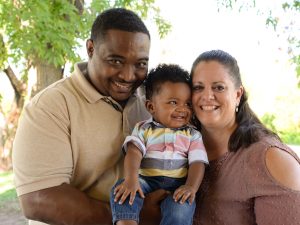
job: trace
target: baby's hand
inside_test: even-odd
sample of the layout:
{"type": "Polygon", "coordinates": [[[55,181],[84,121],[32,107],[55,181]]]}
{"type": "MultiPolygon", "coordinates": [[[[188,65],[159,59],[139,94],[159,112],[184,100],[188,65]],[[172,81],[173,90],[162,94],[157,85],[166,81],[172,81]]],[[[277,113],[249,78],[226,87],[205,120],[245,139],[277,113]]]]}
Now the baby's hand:
{"type": "Polygon", "coordinates": [[[187,200],[189,200],[189,204],[192,204],[195,198],[196,192],[191,186],[187,185],[183,185],[181,186],[175,190],[174,195],[173,193],[173,198],[175,202],[178,202],[180,199],[180,204],[182,204],[187,200]]]}
{"type": "Polygon", "coordinates": [[[125,179],[120,185],[116,186],[116,187],[114,191],[115,199],[114,197],[114,202],[119,202],[119,204],[123,204],[127,197],[130,196],[129,200],[129,204],[132,205],[134,201],[136,194],[137,191],[143,199],[144,198],[145,198],[144,194],[140,186],[139,180],[135,178],[133,179],[125,179]]]}

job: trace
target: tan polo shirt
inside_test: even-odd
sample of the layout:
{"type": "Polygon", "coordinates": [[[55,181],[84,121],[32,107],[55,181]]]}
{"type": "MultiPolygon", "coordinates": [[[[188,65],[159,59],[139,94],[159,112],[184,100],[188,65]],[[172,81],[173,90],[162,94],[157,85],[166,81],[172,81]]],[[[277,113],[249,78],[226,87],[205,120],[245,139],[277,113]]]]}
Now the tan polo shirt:
{"type": "Polygon", "coordinates": [[[75,69],[72,75],[53,84],[34,97],[24,110],[20,120],[13,147],[13,166],[15,178],[15,183],[18,196],[28,193],[66,183],[70,184],[93,197],[100,200],[109,201],[109,192],[112,186],[122,174],[123,160],[121,149],[125,136],[129,134],[137,121],[149,118],[144,105],[144,100],[135,95],[129,100],[124,110],[117,102],[98,93],[86,79],[81,71],[86,70],[87,63],[80,63],[75,65],[75,69]]]}

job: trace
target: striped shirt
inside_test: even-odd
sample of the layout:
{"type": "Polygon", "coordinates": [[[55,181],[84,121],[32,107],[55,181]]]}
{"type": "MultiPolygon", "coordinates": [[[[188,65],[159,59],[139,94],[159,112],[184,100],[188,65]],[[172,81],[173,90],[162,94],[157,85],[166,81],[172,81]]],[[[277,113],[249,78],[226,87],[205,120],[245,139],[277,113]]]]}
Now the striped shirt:
{"type": "Polygon", "coordinates": [[[208,165],[208,160],[205,148],[204,147],[201,134],[190,125],[179,128],[167,128],[156,122],[152,118],[147,120],[137,123],[131,135],[126,137],[123,146],[124,151],[127,152],[127,143],[131,142],[137,146],[143,155],[139,173],[145,176],[164,176],[176,178],[181,178],[187,176],[188,165],[194,162],[200,161],[208,165]]]}

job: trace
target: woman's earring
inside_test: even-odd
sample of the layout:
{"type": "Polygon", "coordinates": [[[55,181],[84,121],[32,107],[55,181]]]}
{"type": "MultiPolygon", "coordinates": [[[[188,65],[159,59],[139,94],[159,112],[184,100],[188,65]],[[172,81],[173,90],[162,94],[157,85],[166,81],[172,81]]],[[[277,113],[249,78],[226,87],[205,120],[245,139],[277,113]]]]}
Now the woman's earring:
{"type": "Polygon", "coordinates": [[[235,109],[236,113],[237,113],[239,109],[238,106],[240,105],[237,104],[235,109]]]}

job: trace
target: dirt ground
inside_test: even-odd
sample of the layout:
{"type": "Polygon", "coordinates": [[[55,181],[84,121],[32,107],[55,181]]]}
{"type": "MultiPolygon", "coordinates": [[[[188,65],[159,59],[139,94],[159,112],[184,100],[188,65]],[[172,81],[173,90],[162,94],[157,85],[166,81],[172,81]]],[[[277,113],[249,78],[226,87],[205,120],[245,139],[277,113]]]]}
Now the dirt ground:
{"type": "Polygon", "coordinates": [[[25,218],[22,214],[20,208],[18,200],[12,200],[8,201],[4,201],[6,202],[3,204],[0,203],[0,224],[3,225],[26,225],[28,224],[26,219],[25,218]]]}

